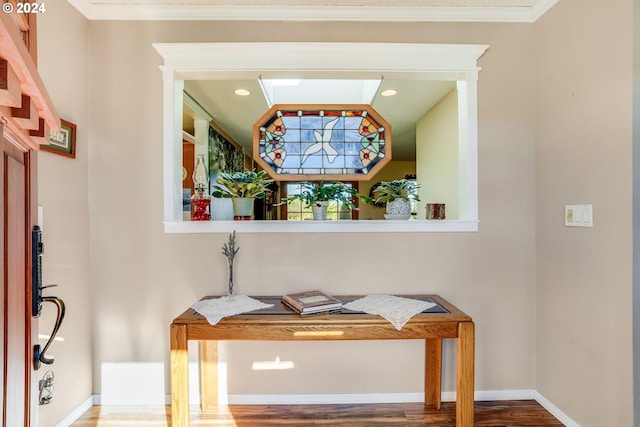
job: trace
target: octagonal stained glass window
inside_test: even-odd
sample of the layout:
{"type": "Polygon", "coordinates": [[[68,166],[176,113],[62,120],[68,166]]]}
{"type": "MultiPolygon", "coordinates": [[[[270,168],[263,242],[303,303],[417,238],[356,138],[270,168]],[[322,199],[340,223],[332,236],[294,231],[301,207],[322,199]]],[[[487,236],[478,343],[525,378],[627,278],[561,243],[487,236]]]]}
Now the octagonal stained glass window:
{"type": "Polygon", "coordinates": [[[264,114],[253,126],[253,150],[254,158],[274,179],[283,181],[337,179],[368,180],[391,160],[391,127],[370,105],[275,105],[264,114]]]}

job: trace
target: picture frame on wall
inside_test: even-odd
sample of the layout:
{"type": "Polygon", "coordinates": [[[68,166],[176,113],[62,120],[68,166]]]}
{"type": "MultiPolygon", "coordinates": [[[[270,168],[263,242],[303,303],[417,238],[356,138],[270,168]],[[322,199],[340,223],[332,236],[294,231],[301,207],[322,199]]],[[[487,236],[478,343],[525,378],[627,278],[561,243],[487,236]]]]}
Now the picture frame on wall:
{"type": "Polygon", "coordinates": [[[61,118],[61,130],[58,132],[51,132],[51,133],[48,145],[40,145],[40,150],[72,158],[76,158],[76,125],[61,118]]]}

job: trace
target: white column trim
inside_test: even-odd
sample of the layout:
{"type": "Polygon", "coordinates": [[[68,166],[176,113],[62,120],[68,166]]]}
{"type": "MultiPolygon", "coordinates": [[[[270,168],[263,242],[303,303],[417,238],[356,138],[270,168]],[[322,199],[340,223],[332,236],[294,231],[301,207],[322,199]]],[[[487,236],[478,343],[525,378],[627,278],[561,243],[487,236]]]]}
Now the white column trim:
{"type": "Polygon", "coordinates": [[[163,75],[163,170],[164,202],[164,221],[182,221],[182,215],[182,142],[182,110],[183,106],[182,95],[185,81],[174,78],[174,69],[165,67],[161,67],[163,75]]]}

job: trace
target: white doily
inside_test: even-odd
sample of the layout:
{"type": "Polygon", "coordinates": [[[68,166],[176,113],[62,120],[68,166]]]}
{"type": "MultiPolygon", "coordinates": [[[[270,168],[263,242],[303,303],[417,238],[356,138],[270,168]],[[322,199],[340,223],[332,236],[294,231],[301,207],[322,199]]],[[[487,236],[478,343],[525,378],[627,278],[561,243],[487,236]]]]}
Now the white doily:
{"type": "Polygon", "coordinates": [[[415,315],[436,305],[435,303],[413,299],[383,294],[376,294],[374,295],[369,295],[346,304],[343,307],[350,310],[359,311],[370,314],[379,315],[391,322],[397,330],[401,330],[408,320],[415,315]]]}
{"type": "Polygon", "coordinates": [[[265,308],[273,307],[273,304],[267,304],[246,295],[231,295],[213,299],[202,300],[195,303],[191,306],[195,311],[204,316],[211,325],[217,324],[222,318],[265,308]]]}

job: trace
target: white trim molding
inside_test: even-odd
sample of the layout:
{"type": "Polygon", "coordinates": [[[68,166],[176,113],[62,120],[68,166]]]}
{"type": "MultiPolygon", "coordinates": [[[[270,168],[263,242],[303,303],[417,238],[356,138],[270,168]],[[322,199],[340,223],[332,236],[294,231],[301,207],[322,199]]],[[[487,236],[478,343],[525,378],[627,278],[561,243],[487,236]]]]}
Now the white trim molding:
{"type": "Polygon", "coordinates": [[[535,391],[534,399],[544,408],[550,413],[554,416],[567,427],[580,427],[580,425],[572,419],[565,413],[547,399],[539,392],[535,391]]]}
{"type": "Polygon", "coordinates": [[[80,418],[83,414],[96,405],[95,396],[91,396],[83,402],[74,410],[57,423],[54,427],[68,427],[80,418]]]}
{"type": "Polygon", "coordinates": [[[537,21],[541,17],[555,5],[559,0],[539,0],[532,6],[533,18],[533,22],[537,21]]]}
{"type": "Polygon", "coordinates": [[[186,234],[207,233],[223,233],[227,234],[236,231],[240,233],[352,233],[371,233],[406,232],[410,233],[423,232],[477,232],[479,221],[445,220],[415,220],[407,221],[369,220],[309,221],[214,221],[164,221],[165,233],[182,233],[186,234]]]}
{"type": "Polygon", "coordinates": [[[100,3],[89,0],[68,0],[77,10],[90,20],[179,20],[183,21],[196,20],[223,21],[296,21],[300,22],[319,21],[382,22],[486,22],[533,23],[559,0],[536,0],[530,5],[498,6],[416,6],[414,2],[398,2],[393,6],[381,4],[374,6],[347,6],[323,5],[321,1],[312,6],[302,6],[288,5],[284,7],[275,7],[275,5],[219,4],[214,5],[178,4],[146,4],[100,3]]]}
{"type": "MultiPolygon", "coordinates": [[[[355,393],[333,394],[276,394],[254,395],[245,394],[228,396],[228,404],[234,404],[258,405],[277,404],[293,405],[298,404],[372,404],[395,403],[417,403],[424,402],[424,393],[419,392],[415,393],[355,393]]],[[[474,391],[474,401],[532,400],[534,400],[536,394],[535,390],[498,390],[496,391],[474,391]]],[[[441,397],[442,402],[456,402],[456,391],[451,392],[442,392],[441,397]]]]}
{"type": "Polygon", "coordinates": [[[295,224],[285,221],[236,222],[231,225],[240,231],[255,232],[297,232],[320,231],[355,232],[386,231],[478,231],[478,166],[477,80],[480,69],[477,62],[487,49],[488,45],[393,43],[339,43],[254,42],[250,43],[154,43],[153,46],[165,61],[161,67],[164,84],[163,107],[164,183],[164,223],[166,232],[179,233],[183,232],[194,233],[228,232],[230,225],[215,220],[192,223],[182,222],[182,160],[181,147],[184,80],[231,79],[285,78],[293,73],[299,78],[332,78],[336,76],[361,78],[378,77],[382,74],[388,78],[423,79],[456,81],[458,85],[459,131],[460,172],[459,205],[459,218],[437,223],[433,221],[387,221],[381,226],[380,221],[345,221],[338,224],[325,225],[295,224]],[[362,61],[359,52],[376,51],[377,61],[362,61]],[[271,61],[273,51],[279,52],[278,61],[271,61]]]}

